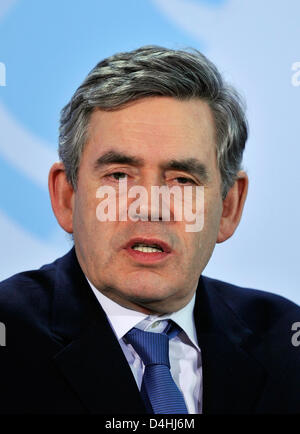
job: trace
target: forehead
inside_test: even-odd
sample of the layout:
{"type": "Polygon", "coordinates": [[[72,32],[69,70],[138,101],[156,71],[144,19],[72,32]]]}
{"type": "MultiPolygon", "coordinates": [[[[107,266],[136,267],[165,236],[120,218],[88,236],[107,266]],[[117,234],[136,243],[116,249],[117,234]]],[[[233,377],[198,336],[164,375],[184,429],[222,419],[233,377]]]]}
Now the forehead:
{"type": "Polygon", "coordinates": [[[91,115],[88,132],[87,151],[88,155],[103,153],[112,148],[117,151],[125,151],[129,153],[146,159],[150,156],[152,160],[174,157],[187,157],[215,158],[215,129],[213,116],[210,108],[206,102],[198,99],[182,101],[167,97],[149,97],[138,101],[125,108],[115,111],[103,111],[97,108],[91,115]]]}

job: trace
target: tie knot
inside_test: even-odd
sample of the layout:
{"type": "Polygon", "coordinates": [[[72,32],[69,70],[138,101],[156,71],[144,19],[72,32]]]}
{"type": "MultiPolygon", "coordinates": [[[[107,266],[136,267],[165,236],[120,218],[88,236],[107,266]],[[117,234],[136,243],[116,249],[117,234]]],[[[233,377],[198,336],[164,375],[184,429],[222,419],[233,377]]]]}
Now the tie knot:
{"type": "Polygon", "coordinates": [[[144,331],[136,328],[132,328],[126,335],[126,340],[130,343],[141,358],[145,366],[150,365],[166,365],[170,369],[169,354],[169,338],[167,334],[163,333],[156,333],[144,331]]]}

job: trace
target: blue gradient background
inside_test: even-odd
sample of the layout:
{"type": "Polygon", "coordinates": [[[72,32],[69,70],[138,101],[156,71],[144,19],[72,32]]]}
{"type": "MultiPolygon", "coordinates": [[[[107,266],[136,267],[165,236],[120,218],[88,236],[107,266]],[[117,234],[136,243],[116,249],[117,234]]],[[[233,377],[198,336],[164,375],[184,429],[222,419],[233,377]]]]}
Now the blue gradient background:
{"type": "Polygon", "coordinates": [[[0,61],[6,64],[6,86],[0,89],[0,280],[25,269],[36,268],[66,252],[71,245],[52,214],[47,188],[47,170],[56,158],[59,113],[88,72],[99,60],[118,51],[129,50],[145,44],[159,44],[174,48],[192,46],[201,50],[215,62],[227,79],[240,90],[247,101],[250,126],[250,137],[245,155],[244,166],[250,176],[250,187],[244,215],[239,228],[230,240],[217,246],[204,274],[239,284],[278,293],[300,303],[299,280],[299,199],[299,175],[298,162],[300,157],[299,134],[300,87],[291,86],[292,63],[300,60],[299,40],[300,36],[300,1],[218,0],[89,0],[83,1],[59,0],[2,0],[0,7],[0,61]]]}

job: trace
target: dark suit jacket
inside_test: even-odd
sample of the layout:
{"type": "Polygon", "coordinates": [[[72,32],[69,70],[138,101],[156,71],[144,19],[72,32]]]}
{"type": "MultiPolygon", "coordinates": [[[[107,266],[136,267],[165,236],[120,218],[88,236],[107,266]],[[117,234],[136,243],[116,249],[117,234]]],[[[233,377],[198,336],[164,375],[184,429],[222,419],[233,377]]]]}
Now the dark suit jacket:
{"type": "MultiPolygon", "coordinates": [[[[38,270],[20,273],[0,283],[0,321],[6,325],[6,346],[0,347],[0,413],[65,414],[140,414],[146,412],[129,365],[100,305],[88,284],[79,265],[73,248],[67,255],[38,270]]],[[[202,352],[203,374],[203,413],[209,414],[224,413],[300,413],[300,348],[291,345],[292,323],[300,320],[300,308],[286,299],[266,292],[241,288],[201,276],[198,286],[194,314],[199,344],[202,352]]]]}

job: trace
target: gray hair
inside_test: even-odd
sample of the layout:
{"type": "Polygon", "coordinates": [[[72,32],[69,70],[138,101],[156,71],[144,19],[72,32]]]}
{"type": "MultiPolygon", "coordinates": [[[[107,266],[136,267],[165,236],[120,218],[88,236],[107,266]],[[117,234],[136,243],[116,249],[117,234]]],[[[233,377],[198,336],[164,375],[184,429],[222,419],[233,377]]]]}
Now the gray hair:
{"type": "Polygon", "coordinates": [[[132,102],[145,97],[158,96],[173,97],[179,100],[188,100],[192,98],[198,98],[207,102],[211,109],[214,117],[216,132],[216,155],[222,181],[221,191],[224,199],[237,178],[237,174],[241,167],[243,153],[248,134],[248,129],[244,106],[240,96],[235,89],[225,83],[216,66],[197,50],[175,50],[157,46],[145,46],[133,51],[118,53],[99,62],[91,71],[65,107],[61,111],[59,142],[59,156],[65,167],[66,177],[71,184],[76,190],[79,163],[87,138],[89,122],[91,114],[96,107],[106,111],[113,111],[122,108],[132,102]]]}

